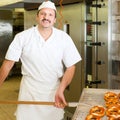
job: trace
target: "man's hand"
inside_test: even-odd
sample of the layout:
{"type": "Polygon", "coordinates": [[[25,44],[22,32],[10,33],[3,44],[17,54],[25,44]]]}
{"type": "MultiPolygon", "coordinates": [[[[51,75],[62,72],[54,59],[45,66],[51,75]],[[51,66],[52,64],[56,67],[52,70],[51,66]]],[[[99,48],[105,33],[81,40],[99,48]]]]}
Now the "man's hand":
{"type": "Polygon", "coordinates": [[[55,106],[59,108],[63,108],[68,105],[67,104],[67,103],[65,99],[64,94],[60,89],[58,89],[55,96],[55,106]]]}
{"type": "Polygon", "coordinates": [[[63,108],[68,105],[67,104],[67,103],[64,96],[64,91],[66,88],[71,82],[74,75],[75,69],[75,65],[73,65],[71,66],[66,69],[64,74],[61,80],[61,82],[55,96],[55,106],[59,108],[63,108]]]}

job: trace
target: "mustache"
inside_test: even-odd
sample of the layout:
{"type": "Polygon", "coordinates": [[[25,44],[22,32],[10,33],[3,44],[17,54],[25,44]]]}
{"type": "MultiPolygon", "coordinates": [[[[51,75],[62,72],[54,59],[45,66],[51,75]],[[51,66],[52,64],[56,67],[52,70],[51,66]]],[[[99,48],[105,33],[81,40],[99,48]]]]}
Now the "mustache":
{"type": "Polygon", "coordinates": [[[42,21],[48,21],[50,24],[51,21],[47,19],[43,18],[45,19],[42,19],[42,21]]]}

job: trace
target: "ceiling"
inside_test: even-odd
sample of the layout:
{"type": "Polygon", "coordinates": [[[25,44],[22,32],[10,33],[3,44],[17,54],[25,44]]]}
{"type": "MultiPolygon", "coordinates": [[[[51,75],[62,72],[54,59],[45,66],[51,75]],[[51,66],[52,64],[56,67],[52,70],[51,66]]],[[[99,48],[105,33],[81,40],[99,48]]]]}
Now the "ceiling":
{"type": "Polygon", "coordinates": [[[2,6],[15,3],[22,1],[24,0],[0,0],[0,6],[2,6]]]}
{"type": "MultiPolygon", "coordinates": [[[[45,1],[46,0],[0,0],[0,8],[24,8],[28,10],[37,9],[40,4],[41,3],[45,1]]],[[[79,2],[83,2],[83,0],[62,0],[62,4],[64,5],[78,3],[79,2]]],[[[50,0],[56,4],[57,7],[59,4],[60,0],[50,0]]]]}

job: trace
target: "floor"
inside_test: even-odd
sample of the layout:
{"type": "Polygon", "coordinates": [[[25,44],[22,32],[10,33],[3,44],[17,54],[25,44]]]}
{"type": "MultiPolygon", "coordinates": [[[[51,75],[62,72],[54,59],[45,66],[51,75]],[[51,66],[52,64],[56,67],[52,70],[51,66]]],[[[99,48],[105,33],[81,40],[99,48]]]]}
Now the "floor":
{"type": "MultiPolygon", "coordinates": [[[[0,88],[0,100],[17,100],[18,96],[19,86],[21,77],[19,76],[11,76],[9,77],[8,77],[0,88]]],[[[14,115],[16,109],[16,105],[10,104],[0,104],[0,120],[15,120],[15,116],[14,115]]]]}

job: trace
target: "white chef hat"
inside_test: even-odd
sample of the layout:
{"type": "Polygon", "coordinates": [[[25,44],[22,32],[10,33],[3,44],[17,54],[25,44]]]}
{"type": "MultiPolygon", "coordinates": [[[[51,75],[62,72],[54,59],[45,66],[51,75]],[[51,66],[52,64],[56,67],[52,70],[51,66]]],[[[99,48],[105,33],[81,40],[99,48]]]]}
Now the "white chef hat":
{"type": "Polygon", "coordinates": [[[38,8],[38,10],[41,10],[43,8],[50,8],[55,10],[56,12],[56,8],[54,3],[50,1],[46,1],[42,3],[38,8]]]}

